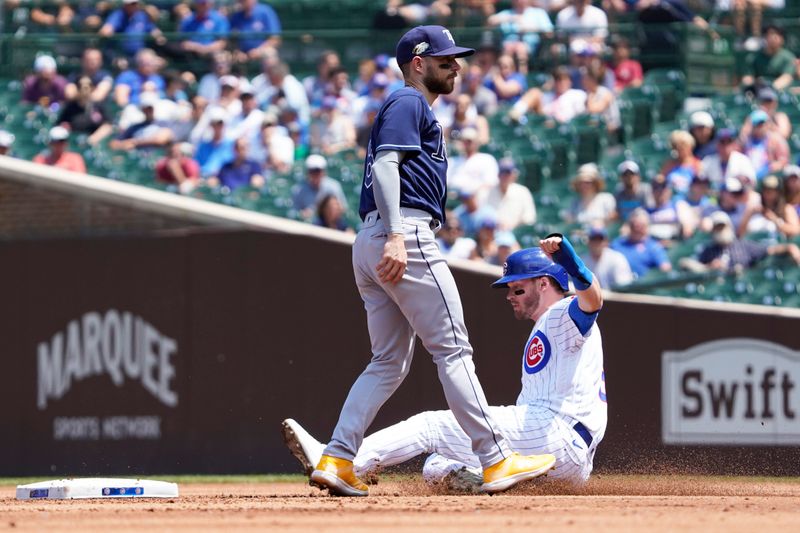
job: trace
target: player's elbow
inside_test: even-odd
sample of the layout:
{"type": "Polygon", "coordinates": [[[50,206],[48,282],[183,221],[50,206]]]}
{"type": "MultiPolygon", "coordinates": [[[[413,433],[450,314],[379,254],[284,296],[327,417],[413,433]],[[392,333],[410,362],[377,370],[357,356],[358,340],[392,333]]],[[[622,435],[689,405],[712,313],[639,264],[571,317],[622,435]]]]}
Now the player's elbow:
{"type": "Polygon", "coordinates": [[[586,313],[593,313],[599,311],[603,305],[603,294],[599,283],[596,277],[595,278],[590,286],[586,290],[578,291],[577,294],[579,307],[586,313]]]}

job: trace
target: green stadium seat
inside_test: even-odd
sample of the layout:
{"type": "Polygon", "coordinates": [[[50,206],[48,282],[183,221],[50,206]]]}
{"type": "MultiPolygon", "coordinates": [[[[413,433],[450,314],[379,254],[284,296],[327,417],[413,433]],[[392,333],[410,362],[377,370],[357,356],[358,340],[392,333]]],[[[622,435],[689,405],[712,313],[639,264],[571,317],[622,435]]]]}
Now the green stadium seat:
{"type": "Polygon", "coordinates": [[[656,90],[651,86],[644,85],[638,88],[626,88],[620,96],[619,105],[623,120],[624,135],[626,142],[646,136],[652,132],[653,124],[659,121],[658,111],[659,97],[656,90]]]}
{"type": "Polygon", "coordinates": [[[535,151],[547,153],[549,158],[548,163],[550,179],[558,180],[567,177],[574,167],[575,153],[575,149],[572,128],[568,125],[562,125],[556,128],[542,130],[537,134],[532,134],[531,138],[532,142],[532,146],[535,151]]]}
{"type": "Polygon", "coordinates": [[[654,125],[651,138],[657,139],[657,142],[664,146],[669,146],[669,137],[675,130],[683,130],[687,129],[677,120],[672,120],[667,122],[661,122],[654,125]]]}
{"type": "Polygon", "coordinates": [[[608,131],[603,118],[596,115],[580,115],[572,120],[570,124],[574,138],[575,156],[575,164],[580,165],[586,163],[597,163],[601,158],[607,144],[608,136],[608,131]]]}
{"type": "Polygon", "coordinates": [[[536,226],[523,225],[515,228],[513,232],[521,247],[525,248],[537,246],[541,235],[536,229],[536,226]]]}
{"type": "Polygon", "coordinates": [[[686,76],[682,71],[675,69],[663,69],[658,68],[649,70],[645,73],[644,80],[644,84],[655,87],[659,94],[659,119],[663,121],[673,120],[677,111],[681,106],[686,96],[686,76]]]}

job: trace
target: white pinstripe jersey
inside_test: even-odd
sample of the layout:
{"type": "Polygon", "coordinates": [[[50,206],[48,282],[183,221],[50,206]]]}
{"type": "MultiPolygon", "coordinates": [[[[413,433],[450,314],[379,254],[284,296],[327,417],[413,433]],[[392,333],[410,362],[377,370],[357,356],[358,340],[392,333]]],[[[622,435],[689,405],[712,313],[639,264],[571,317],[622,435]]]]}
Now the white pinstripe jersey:
{"type": "Polygon", "coordinates": [[[521,392],[517,400],[517,405],[530,405],[548,409],[575,421],[580,421],[596,437],[601,437],[605,430],[607,419],[607,409],[603,363],[602,339],[598,325],[594,322],[586,335],[582,335],[569,313],[569,307],[575,296],[561,300],[551,305],[537,321],[525,346],[522,364],[521,392]]]}

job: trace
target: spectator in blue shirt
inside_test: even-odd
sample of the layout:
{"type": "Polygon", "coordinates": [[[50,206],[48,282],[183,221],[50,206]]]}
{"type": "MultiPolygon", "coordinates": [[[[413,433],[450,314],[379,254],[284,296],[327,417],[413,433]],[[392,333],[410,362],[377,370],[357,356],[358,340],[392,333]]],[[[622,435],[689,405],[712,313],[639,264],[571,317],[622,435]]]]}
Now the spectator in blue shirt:
{"type": "Polygon", "coordinates": [[[664,272],[670,271],[672,267],[664,247],[657,241],[649,236],[649,215],[643,208],[637,208],[631,214],[628,219],[629,232],[627,236],[620,236],[612,242],[611,248],[622,253],[628,261],[633,272],[637,277],[642,277],[650,270],[656,268],[664,272]]]}
{"type": "Polygon", "coordinates": [[[137,104],[143,88],[147,85],[152,85],[151,89],[162,96],[165,86],[164,79],[157,73],[163,61],[152,50],[145,48],[136,53],[136,70],[127,70],[119,74],[115,80],[114,99],[116,104],[120,107],[124,107],[130,103],[137,104]]]}
{"type": "Polygon", "coordinates": [[[487,76],[484,85],[495,93],[498,103],[505,104],[512,104],[516,102],[526,90],[527,86],[527,81],[525,76],[518,71],[513,57],[507,54],[503,54],[498,58],[496,67],[487,76]]]}
{"type": "Polygon", "coordinates": [[[229,19],[231,31],[238,33],[236,59],[241,62],[259,59],[271,50],[276,49],[280,44],[281,24],[277,14],[271,6],[259,4],[257,0],[240,0],[241,9],[233,13],[229,19]],[[255,35],[260,33],[269,34],[269,36],[255,35]]]}
{"type": "MultiPolygon", "coordinates": [[[[242,187],[251,186],[255,188],[260,188],[264,186],[265,182],[261,165],[257,162],[249,158],[248,149],[249,143],[245,136],[236,140],[234,144],[234,158],[223,165],[217,174],[217,178],[220,185],[227,187],[232,190],[242,187]]],[[[209,184],[214,185],[213,180],[209,180],[209,184]]]]}
{"type": "Polygon", "coordinates": [[[469,185],[459,190],[459,199],[462,203],[457,208],[453,210],[453,216],[458,218],[461,227],[463,231],[464,236],[471,238],[477,238],[481,225],[485,219],[492,219],[496,220],[496,214],[493,208],[481,205],[478,199],[478,189],[473,185],[469,185]]]}
{"type": "Polygon", "coordinates": [[[627,220],[631,213],[638,208],[643,208],[648,209],[654,206],[654,200],[651,185],[642,181],[639,165],[635,161],[627,160],[618,165],[617,170],[620,179],[615,194],[617,218],[621,220],[627,220]]]}
{"type": "Polygon", "coordinates": [[[160,31],[152,21],[146,12],[140,8],[139,0],[123,0],[122,6],[111,13],[99,31],[99,35],[103,37],[110,37],[116,34],[123,34],[124,36],[119,43],[122,52],[128,57],[132,58],[138,52],[145,47],[145,38],[149,34],[160,44],[164,44],[165,40],[160,31]]]}
{"type": "Polygon", "coordinates": [[[530,0],[512,0],[510,8],[501,11],[487,18],[487,24],[492,27],[499,27],[503,36],[503,45],[504,51],[517,58],[521,71],[526,73],[530,57],[535,57],[540,41],[540,34],[549,34],[553,32],[554,28],[549,16],[545,10],[531,5],[530,0]]]}
{"type": "Polygon", "coordinates": [[[195,158],[200,165],[201,171],[201,176],[206,178],[217,176],[220,170],[224,164],[234,159],[233,141],[226,139],[225,134],[225,127],[227,119],[227,113],[221,108],[215,108],[208,112],[210,116],[209,120],[213,134],[209,140],[203,141],[199,144],[196,153],[195,158]]]}
{"type": "Polygon", "coordinates": [[[320,203],[327,195],[334,195],[343,207],[347,210],[347,202],[341,184],[334,179],[326,175],[327,161],[324,156],[313,154],[308,156],[305,163],[307,174],[307,179],[294,187],[292,193],[293,207],[299,211],[300,216],[304,221],[312,222],[320,203]]]}
{"type": "Polygon", "coordinates": [[[230,28],[228,21],[223,15],[213,8],[214,0],[194,0],[194,6],[192,14],[182,21],[179,28],[180,33],[193,34],[181,43],[181,49],[186,52],[191,52],[200,56],[207,56],[221,50],[225,49],[230,28]]]}

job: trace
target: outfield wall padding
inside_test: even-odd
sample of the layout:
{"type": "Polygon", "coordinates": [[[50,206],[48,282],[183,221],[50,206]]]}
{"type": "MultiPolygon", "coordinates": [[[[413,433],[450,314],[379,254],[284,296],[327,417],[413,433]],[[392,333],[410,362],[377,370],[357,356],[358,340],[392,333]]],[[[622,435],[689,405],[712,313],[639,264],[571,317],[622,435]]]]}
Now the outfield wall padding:
{"type": "MultiPolygon", "coordinates": [[[[353,281],[349,246],[317,239],[254,231],[198,231],[161,236],[1,242],[0,322],[3,326],[3,370],[0,374],[0,476],[44,475],[65,476],[178,473],[261,473],[298,471],[282,442],[279,429],[281,419],[293,416],[322,439],[329,437],[346,393],[370,357],[365,313],[353,281]]],[[[800,349],[797,317],[613,301],[607,301],[599,320],[604,339],[609,426],[595,460],[598,471],[655,471],[800,474],[798,446],[680,446],[663,444],[661,425],[661,356],[664,351],[684,350],[706,341],[743,336],[779,343],[793,350],[800,349]]],[[[457,269],[455,274],[463,301],[478,374],[491,404],[513,404],[519,391],[520,357],[532,323],[515,321],[502,292],[490,289],[491,276],[457,269]]],[[[446,408],[434,365],[418,341],[412,372],[380,412],[373,429],[395,422],[422,410],[446,408]]]]}

